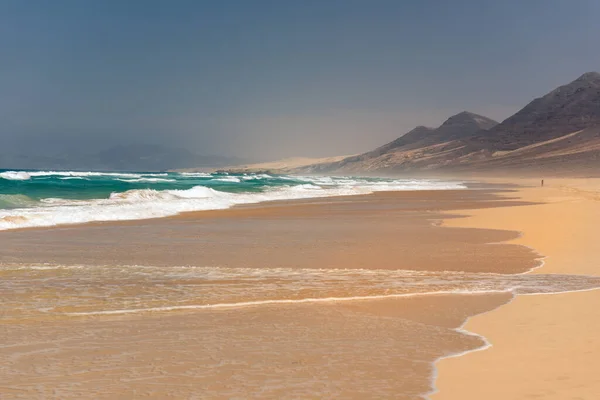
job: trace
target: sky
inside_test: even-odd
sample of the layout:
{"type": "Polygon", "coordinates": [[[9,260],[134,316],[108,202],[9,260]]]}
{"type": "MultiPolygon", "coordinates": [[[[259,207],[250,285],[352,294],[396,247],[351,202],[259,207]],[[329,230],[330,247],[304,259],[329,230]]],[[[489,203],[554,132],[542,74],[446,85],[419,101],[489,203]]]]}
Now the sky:
{"type": "Polygon", "coordinates": [[[316,157],[360,153],[394,139],[418,125],[436,126],[452,115],[466,109],[502,121],[532,100],[588,71],[600,71],[600,2],[596,0],[301,0],[126,0],[0,0],[0,152],[47,154],[93,150],[121,144],[159,144],[186,148],[201,154],[216,154],[265,160],[296,156],[316,157]]]}

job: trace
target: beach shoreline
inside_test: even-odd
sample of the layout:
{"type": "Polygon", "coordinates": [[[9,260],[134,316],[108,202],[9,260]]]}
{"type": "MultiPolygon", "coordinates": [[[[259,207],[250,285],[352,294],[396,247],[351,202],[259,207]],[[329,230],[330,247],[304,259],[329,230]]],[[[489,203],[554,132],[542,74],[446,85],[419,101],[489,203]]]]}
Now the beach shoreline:
{"type": "MultiPolygon", "coordinates": [[[[600,392],[600,381],[580,367],[593,371],[599,366],[594,349],[600,349],[600,340],[594,337],[598,323],[593,311],[593,304],[600,300],[600,290],[592,289],[558,293],[515,296],[510,302],[492,311],[469,318],[463,326],[468,332],[484,336],[489,344],[483,351],[467,352],[459,357],[446,357],[437,362],[436,390],[430,394],[432,399],[518,399],[531,398],[560,399],[569,398],[592,399],[600,392]]],[[[534,248],[544,256],[544,264],[525,274],[579,274],[597,276],[600,258],[595,255],[592,234],[599,221],[597,199],[600,183],[597,179],[557,179],[543,188],[527,188],[519,190],[520,199],[540,203],[522,208],[507,208],[503,210],[476,210],[467,212],[468,217],[460,220],[445,220],[446,226],[481,227],[504,229],[519,229],[522,234],[512,242],[534,248]]]]}
{"type": "MultiPolygon", "coordinates": [[[[384,274],[405,270],[415,274],[446,274],[450,271],[493,277],[496,272],[516,277],[540,267],[540,255],[536,247],[516,243],[524,236],[516,229],[489,229],[462,227],[463,215],[538,206],[544,199],[531,197],[524,201],[513,190],[494,189],[423,192],[379,192],[371,195],[257,204],[216,211],[189,213],[160,219],[87,224],[0,232],[0,263],[83,265],[65,273],[75,279],[102,279],[89,288],[103,287],[106,276],[93,277],[108,264],[118,263],[125,271],[137,265],[155,265],[158,271],[169,271],[195,263],[253,270],[260,274],[265,262],[290,271],[300,271],[308,265],[315,268],[315,274],[338,274],[342,271],[354,271],[368,283],[370,274],[384,274]]],[[[298,329],[308,329],[312,352],[327,344],[322,351],[331,351],[368,336],[372,325],[380,325],[381,347],[369,340],[370,355],[358,355],[339,362],[351,365],[360,360],[359,372],[371,374],[382,398],[395,386],[410,399],[431,395],[445,378],[447,360],[468,360],[473,352],[484,353],[490,339],[471,327],[473,320],[494,315],[515,299],[514,294],[508,289],[461,293],[457,291],[392,295],[366,288],[356,293],[358,281],[350,287],[318,291],[314,302],[304,288],[304,296],[243,303],[251,307],[238,307],[225,304],[208,307],[186,303],[172,306],[135,310],[103,309],[94,303],[59,308],[66,314],[55,320],[43,315],[45,328],[35,333],[49,339],[64,334],[74,347],[86,346],[86,339],[70,332],[82,331],[92,337],[107,329],[130,333],[132,339],[112,338],[110,348],[136,348],[136,354],[152,363],[152,343],[167,331],[183,337],[181,344],[161,342],[178,355],[185,344],[190,355],[200,351],[191,339],[202,334],[211,343],[220,337],[195,317],[200,313],[209,321],[230,326],[230,341],[238,338],[250,318],[275,324],[286,338],[298,329]],[[328,329],[337,330],[350,323],[354,338],[339,342],[339,333],[331,338],[328,329]],[[411,374],[419,376],[400,383],[393,380],[398,373],[411,374]],[[416,346],[431,355],[421,361],[410,349],[416,346]],[[398,354],[390,354],[386,343],[393,343],[398,354]],[[433,334],[427,345],[415,344],[433,334]],[[396,371],[381,370],[395,364],[396,371]],[[315,317],[298,317],[307,312],[315,317]]],[[[26,325],[13,329],[4,323],[7,340],[21,341],[29,335],[26,325]]],[[[352,399],[362,392],[351,381],[346,381],[335,392],[352,399]]],[[[227,392],[224,387],[212,387],[213,376],[195,383],[217,397],[227,392]]],[[[7,369],[15,380],[10,386],[18,393],[32,379],[42,378],[34,375],[21,382],[15,372],[7,369]]],[[[254,342],[262,343],[268,334],[252,322],[254,342]]],[[[298,371],[282,365],[276,379],[293,378],[298,371]]],[[[121,359],[118,363],[127,374],[138,369],[140,364],[121,359]]],[[[253,383],[241,390],[266,398],[274,398],[286,392],[259,395],[253,383]]],[[[279,351],[297,354],[308,351],[288,342],[279,351]]],[[[324,383],[315,381],[311,387],[304,387],[295,395],[308,395],[324,383]]],[[[120,385],[113,393],[130,394],[131,385],[120,385]]],[[[317,370],[323,366],[315,361],[306,365],[307,372],[317,370]]],[[[86,396],[86,391],[71,392],[63,387],[65,396],[86,396]]],[[[241,352],[228,355],[239,361],[249,362],[241,352]]],[[[267,359],[257,355],[251,362],[262,364],[267,359]]],[[[200,376],[208,376],[221,370],[206,369],[200,376]]],[[[0,359],[9,360],[14,354],[0,352],[0,359]]],[[[123,275],[127,285],[138,285],[127,275],[123,275]]],[[[85,380],[83,385],[95,390],[94,381],[85,380]]],[[[85,372],[103,380],[103,372],[85,372]]],[[[56,361],[60,366],[68,359],[57,355],[56,361]]],[[[197,362],[188,359],[189,368],[198,368],[197,362]]],[[[148,391],[159,398],[168,392],[148,391]]],[[[339,370],[325,372],[338,377],[339,370]]],[[[210,345],[218,348],[223,345],[217,341],[210,345]]],[[[121,279],[109,272],[109,279],[121,279]]],[[[169,280],[160,286],[171,287],[169,280]]],[[[105,351],[98,348],[101,360],[105,351]]],[[[222,357],[221,351],[211,357],[222,357]]],[[[317,351],[314,360],[322,358],[317,351]]],[[[62,368],[75,368],[66,363],[62,368]]],[[[164,379],[173,379],[168,372],[164,379]]]]}

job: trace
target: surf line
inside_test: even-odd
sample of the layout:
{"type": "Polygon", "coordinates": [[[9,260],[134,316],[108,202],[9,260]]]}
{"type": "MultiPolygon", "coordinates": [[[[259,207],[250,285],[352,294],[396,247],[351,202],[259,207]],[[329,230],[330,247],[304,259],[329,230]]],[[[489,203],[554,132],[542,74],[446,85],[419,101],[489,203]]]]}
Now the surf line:
{"type": "Polygon", "coordinates": [[[171,306],[134,309],[124,309],[99,311],[62,313],[61,315],[74,316],[114,315],[153,312],[159,312],[183,310],[219,309],[228,308],[238,308],[256,306],[269,305],[290,304],[340,302],[383,299],[427,296],[444,295],[475,295],[492,294],[513,293],[518,288],[511,288],[503,290],[487,290],[477,291],[453,290],[426,292],[393,294],[364,296],[335,297],[319,298],[291,299],[282,299],[262,300],[232,303],[224,303],[193,305],[171,306]]]}

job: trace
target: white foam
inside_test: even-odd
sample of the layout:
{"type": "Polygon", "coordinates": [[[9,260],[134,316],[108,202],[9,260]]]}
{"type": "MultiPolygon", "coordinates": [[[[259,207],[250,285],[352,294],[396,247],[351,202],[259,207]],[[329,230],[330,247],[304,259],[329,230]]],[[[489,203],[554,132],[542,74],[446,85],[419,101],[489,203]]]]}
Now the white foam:
{"type": "Polygon", "coordinates": [[[155,176],[155,174],[148,174],[126,173],[100,172],[88,172],[66,171],[37,171],[28,173],[32,177],[59,176],[68,177],[100,177],[104,176],[109,177],[134,178],[139,178],[145,175],[151,176],[155,176]]]}
{"type": "Polygon", "coordinates": [[[28,180],[34,177],[47,177],[51,176],[62,177],[107,177],[130,178],[155,177],[163,177],[169,175],[166,173],[134,173],[112,172],[107,172],[63,171],[7,171],[0,173],[0,177],[5,179],[20,180],[28,180]]]}
{"type": "Polygon", "coordinates": [[[235,183],[240,183],[241,181],[239,178],[231,176],[227,176],[225,177],[212,179],[212,181],[228,182],[235,183]]]}
{"type": "MultiPolygon", "coordinates": [[[[113,194],[107,199],[81,200],[53,199],[43,199],[37,208],[10,209],[0,210],[0,230],[30,227],[40,227],[67,224],[75,224],[98,221],[111,221],[145,219],[172,216],[183,212],[225,209],[236,205],[272,201],[367,194],[380,191],[465,189],[461,182],[448,182],[425,180],[381,180],[375,181],[357,178],[319,178],[301,177],[304,184],[268,188],[261,192],[231,193],[219,191],[203,186],[197,186],[187,190],[167,190],[159,191],[150,189],[136,190],[113,194]]],[[[102,176],[106,175],[120,178],[124,176],[131,179],[165,179],[149,177],[137,174],[65,172],[32,172],[36,176],[58,175],[83,177],[88,176],[102,176]]],[[[239,178],[232,176],[218,178],[230,182],[239,182],[239,178]]],[[[161,177],[165,174],[154,174],[161,177]]]]}
{"type": "Polygon", "coordinates": [[[194,177],[209,178],[213,176],[209,173],[197,172],[183,172],[179,173],[179,175],[187,177],[194,177]]]}
{"type": "Polygon", "coordinates": [[[4,172],[0,172],[0,178],[8,180],[27,180],[31,179],[31,175],[28,173],[24,171],[8,171],[4,172]]]}
{"type": "Polygon", "coordinates": [[[204,304],[141,308],[137,309],[127,309],[109,310],[85,312],[76,312],[64,313],[65,315],[72,316],[116,315],[121,314],[125,314],[172,311],[185,310],[219,309],[228,308],[237,308],[255,306],[291,304],[318,303],[345,302],[353,301],[376,300],[397,298],[416,297],[440,295],[473,295],[492,294],[507,293],[507,291],[499,291],[493,290],[483,291],[444,290],[440,291],[377,295],[338,297],[311,298],[295,299],[279,299],[263,300],[229,303],[204,304]]]}
{"type": "MultiPolygon", "coordinates": [[[[171,182],[176,182],[176,180],[175,179],[155,178],[149,178],[141,177],[143,178],[123,179],[116,179],[123,182],[136,183],[146,182],[150,183],[171,182]]],[[[61,178],[64,179],[70,179],[68,178],[61,178]]],[[[72,179],[76,179],[74,178],[69,178],[72,179]]],[[[78,178],[81,179],[83,178],[78,178]]]]}
{"type": "Polygon", "coordinates": [[[273,176],[266,174],[246,174],[241,177],[242,180],[252,180],[267,179],[271,179],[274,177],[273,176]]]}

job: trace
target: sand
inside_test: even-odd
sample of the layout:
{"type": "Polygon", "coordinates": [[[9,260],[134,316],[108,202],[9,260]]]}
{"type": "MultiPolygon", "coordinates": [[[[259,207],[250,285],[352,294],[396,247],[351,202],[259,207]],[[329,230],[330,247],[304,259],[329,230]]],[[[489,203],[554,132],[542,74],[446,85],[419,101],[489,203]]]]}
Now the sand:
{"type": "Polygon", "coordinates": [[[0,262],[56,263],[60,264],[173,265],[200,265],[255,268],[323,268],[441,270],[514,273],[524,271],[536,265],[535,254],[530,250],[516,245],[486,246],[490,242],[504,242],[517,236],[516,232],[495,230],[441,229],[432,226],[432,222],[453,217],[443,211],[487,207],[504,207],[526,203],[515,200],[502,200],[488,190],[476,191],[430,191],[378,193],[366,196],[356,196],[288,202],[275,202],[227,210],[190,213],[171,218],[113,223],[101,223],[40,229],[28,229],[0,232],[0,262]]]}
{"type": "MultiPolygon", "coordinates": [[[[226,170],[244,172],[276,171],[280,173],[288,172],[296,168],[336,162],[340,161],[352,155],[346,155],[344,156],[336,156],[320,158],[295,157],[273,161],[260,163],[232,166],[221,168],[219,170],[226,170]]],[[[202,172],[203,169],[191,168],[177,170],[181,172],[202,172]]],[[[206,168],[203,170],[212,170],[207,168],[206,168]]]]}
{"type": "Polygon", "coordinates": [[[400,268],[428,272],[431,290],[443,289],[446,271],[487,272],[524,272],[537,264],[535,251],[511,244],[487,245],[516,238],[517,232],[480,229],[444,228],[437,226],[446,213],[480,207],[506,207],[525,203],[501,199],[489,190],[382,193],[376,195],[276,203],[153,220],[0,232],[0,262],[26,264],[25,269],[0,270],[0,301],[4,315],[0,315],[0,388],[5,399],[70,398],[211,398],[388,398],[417,400],[430,391],[434,360],[442,356],[483,346],[481,337],[465,335],[457,330],[467,317],[499,307],[511,299],[511,294],[445,295],[351,300],[356,296],[385,296],[394,291],[394,279],[383,278],[378,286],[375,279],[400,268]],[[255,306],[107,315],[89,315],[95,311],[238,302],[256,299],[301,299],[332,297],[352,299],[314,303],[266,304],[255,306]],[[206,282],[185,269],[188,265],[250,268],[256,278],[206,282]],[[284,276],[260,278],[260,271],[276,269],[288,271],[316,270],[290,284],[284,276]],[[76,267],[63,269],[31,269],[27,266],[49,263],[76,267]],[[333,280],[342,273],[352,273],[352,280],[333,280]],[[80,318],[66,315],[71,312],[88,313],[80,318]],[[154,266],[141,270],[131,265],[154,266]]]}
{"type": "MultiPolygon", "coordinates": [[[[596,399],[600,397],[600,378],[597,373],[600,368],[600,320],[597,308],[600,303],[600,291],[549,295],[519,296],[513,302],[487,314],[474,317],[466,324],[465,329],[484,336],[493,344],[490,349],[456,358],[444,359],[438,363],[439,373],[436,385],[440,392],[431,397],[436,400],[449,399],[596,399]]],[[[523,232],[523,236],[511,242],[533,247],[546,257],[544,266],[532,272],[600,275],[600,252],[598,248],[598,228],[600,224],[600,180],[592,179],[568,180],[547,180],[545,188],[532,188],[519,191],[519,197],[529,201],[544,201],[539,205],[470,211],[467,219],[445,221],[446,225],[518,230],[523,232]]]]}
{"type": "MultiPolygon", "coordinates": [[[[368,398],[421,399],[431,388],[435,360],[446,355],[474,350],[486,344],[480,336],[466,334],[459,329],[469,316],[486,313],[469,321],[466,329],[484,335],[495,345],[492,349],[438,362],[440,397],[482,399],[504,390],[503,398],[527,398],[518,388],[527,388],[543,399],[547,395],[535,386],[549,378],[565,386],[577,384],[583,398],[593,391],[594,326],[593,307],[585,303],[599,292],[546,296],[519,297],[507,306],[512,294],[441,295],[311,303],[278,304],[231,308],[70,317],[65,312],[147,307],[161,304],[196,304],[207,289],[195,278],[170,276],[179,265],[214,265],[228,268],[322,270],[322,276],[288,292],[282,278],[267,280],[277,298],[291,299],[328,296],[385,295],[388,289],[369,286],[370,278],[333,286],[329,279],[339,268],[368,276],[371,268],[382,274],[398,269],[424,271],[443,281],[450,270],[465,273],[523,273],[539,265],[539,252],[550,256],[541,272],[592,273],[596,263],[583,247],[593,247],[595,193],[548,187],[543,189],[410,192],[274,203],[155,220],[95,224],[0,232],[0,263],[86,265],[84,269],[46,270],[2,270],[0,278],[20,285],[21,291],[0,289],[0,303],[17,312],[0,316],[0,388],[3,399],[70,398],[265,398],[368,398]],[[156,266],[146,275],[131,275],[132,268],[109,268],[135,264],[156,266]],[[473,361],[499,352],[509,359],[482,364],[473,361]],[[529,307],[514,314],[509,311],[523,303],[529,307]],[[520,386],[527,375],[539,381],[520,386]],[[572,356],[572,367],[560,357],[572,356]],[[39,312],[39,303],[51,311],[39,312]],[[480,329],[478,322],[492,321],[480,329]],[[466,220],[458,214],[473,214],[466,220]]],[[[249,283],[242,278],[234,286],[249,283]]]]}

